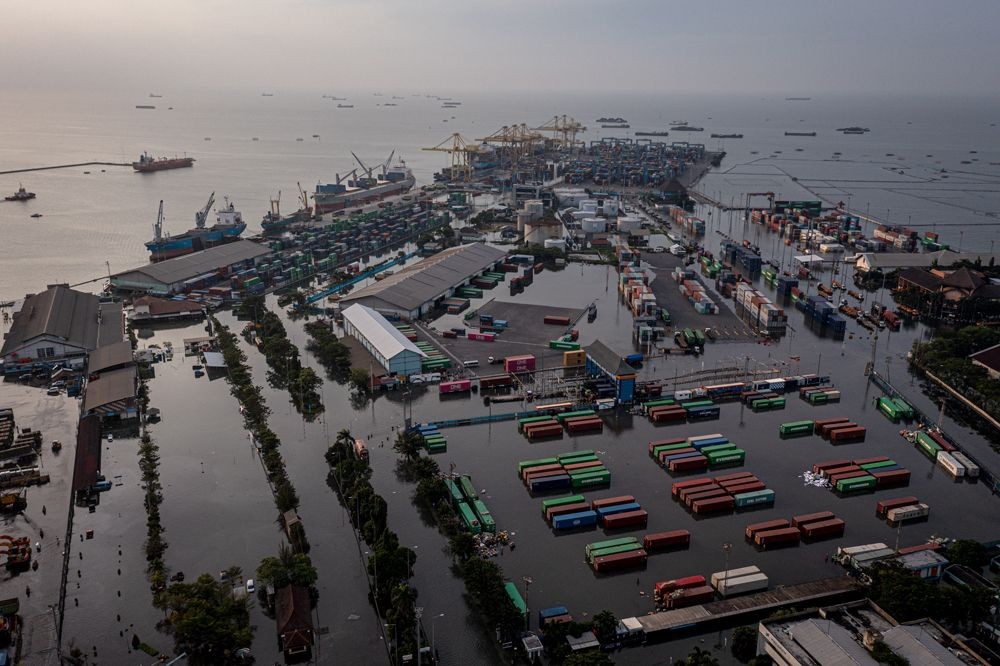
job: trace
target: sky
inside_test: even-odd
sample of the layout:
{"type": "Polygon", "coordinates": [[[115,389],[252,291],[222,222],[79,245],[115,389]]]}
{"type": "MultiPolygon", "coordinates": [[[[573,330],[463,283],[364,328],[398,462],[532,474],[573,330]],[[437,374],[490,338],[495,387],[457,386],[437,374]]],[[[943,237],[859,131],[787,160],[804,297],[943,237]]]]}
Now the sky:
{"type": "Polygon", "coordinates": [[[0,7],[6,29],[0,44],[0,89],[167,90],[209,88],[292,90],[479,91],[581,92],[774,93],[938,94],[993,95],[1000,89],[1000,42],[994,35],[1000,20],[1000,0],[825,0],[241,0],[5,0],[0,7]]]}

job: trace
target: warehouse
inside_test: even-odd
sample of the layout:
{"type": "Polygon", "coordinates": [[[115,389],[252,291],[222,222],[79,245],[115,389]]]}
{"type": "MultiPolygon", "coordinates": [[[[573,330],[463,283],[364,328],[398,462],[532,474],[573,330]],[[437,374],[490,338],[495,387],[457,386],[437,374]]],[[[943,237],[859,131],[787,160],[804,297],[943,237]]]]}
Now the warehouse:
{"type": "Polygon", "coordinates": [[[192,289],[210,286],[231,273],[236,269],[254,266],[272,252],[268,247],[246,240],[217,246],[201,251],[122,272],[111,277],[111,286],[117,290],[165,295],[180,293],[192,289]]]}
{"type": "Polygon", "coordinates": [[[425,354],[421,351],[386,319],[376,311],[363,305],[356,303],[343,310],[343,325],[346,333],[357,339],[362,345],[389,374],[407,376],[421,372],[421,361],[425,354]]]}
{"type": "Polygon", "coordinates": [[[475,243],[448,249],[405,268],[396,273],[346,296],[341,302],[345,307],[350,304],[359,303],[386,315],[412,320],[432,310],[437,302],[453,294],[457,288],[464,285],[472,278],[495,265],[507,255],[504,251],[479,243],[475,243]]]}
{"type": "Polygon", "coordinates": [[[598,340],[586,348],[586,367],[588,376],[602,377],[613,382],[615,399],[620,403],[629,403],[633,400],[637,375],[634,369],[626,363],[623,357],[598,340]]]}

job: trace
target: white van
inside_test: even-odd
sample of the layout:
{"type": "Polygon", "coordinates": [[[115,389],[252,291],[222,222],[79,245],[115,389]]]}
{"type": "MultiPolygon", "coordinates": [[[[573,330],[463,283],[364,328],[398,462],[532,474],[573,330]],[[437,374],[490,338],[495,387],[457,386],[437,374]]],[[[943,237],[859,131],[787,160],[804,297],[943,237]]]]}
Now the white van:
{"type": "Polygon", "coordinates": [[[475,359],[463,361],[463,366],[469,368],[474,368],[479,366],[479,360],[475,359]]]}

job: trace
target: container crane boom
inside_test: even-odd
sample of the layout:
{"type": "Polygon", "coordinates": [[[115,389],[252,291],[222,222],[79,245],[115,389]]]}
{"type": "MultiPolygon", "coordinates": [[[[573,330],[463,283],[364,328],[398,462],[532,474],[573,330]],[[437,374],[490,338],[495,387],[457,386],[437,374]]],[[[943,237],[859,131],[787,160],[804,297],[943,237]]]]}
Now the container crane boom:
{"type": "Polygon", "coordinates": [[[204,227],[210,210],[215,201],[214,192],[212,192],[209,197],[207,202],[204,207],[195,214],[196,227],[200,229],[204,227]]]}

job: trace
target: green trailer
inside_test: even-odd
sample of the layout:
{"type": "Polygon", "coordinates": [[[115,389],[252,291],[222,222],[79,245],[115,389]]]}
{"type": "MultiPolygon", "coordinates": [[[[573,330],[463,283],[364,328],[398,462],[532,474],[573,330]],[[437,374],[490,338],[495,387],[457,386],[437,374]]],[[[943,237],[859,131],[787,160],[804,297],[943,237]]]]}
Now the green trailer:
{"type": "Polygon", "coordinates": [[[541,511],[543,516],[545,516],[548,509],[555,507],[571,504],[581,503],[585,501],[584,496],[576,494],[557,498],[546,499],[541,502],[541,511]]]}
{"type": "Polygon", "coordinates": [[[554,457],[545,458],[518,462],[518,473],[521,474],[526,469],[533,467],[543,466],[544,465],[556,464],[560,461],[554,457]]]}
{"type": "Polygon", "coordinates": [[[457,509],[461,520],[468,531],[474,535],[480,534],[482,532],[482,528],[473,511],[465,501],[458,503],[457,509]]]}
{"type": "Polygon", "coordinates": [[[479,520],[483,532],[492,533],[496,533],[496,524],[485,503],[478,499],[472,502],[472,507],[479,520]]]}
{"type": "Polygon", "coordinates": [[[610,539],[591,543],[586,545],[585,552],[590,560],[591,552],[598,550],[617,546],[638,543],[637,537],[619,537],[621,538],[610,539]]]}
{"type": "Polygon", "coordinates": [[[847,479],[843,479],[837,482],[836,487],[837,492],[844,493],[856,492],[875,488],[877,484],[877,479],[873,476],[867,475],[865,476],[854,477],[847,479]]]}
{"type": "Polygon", "coordinates": [[[458,484],[464,496],[471,502],[479,497],[471,480],[471,477],[467,475],[463,475],[459,477],[458,484]]]}
{"type": "Polygon", "coordinates": [[[464,501],[464,497],[461,492],[457,484],[451,479],[445,479],[445,484],[448,489],[452,503],[455,506],[464,501]]]}

